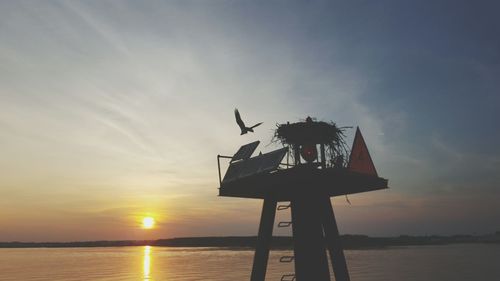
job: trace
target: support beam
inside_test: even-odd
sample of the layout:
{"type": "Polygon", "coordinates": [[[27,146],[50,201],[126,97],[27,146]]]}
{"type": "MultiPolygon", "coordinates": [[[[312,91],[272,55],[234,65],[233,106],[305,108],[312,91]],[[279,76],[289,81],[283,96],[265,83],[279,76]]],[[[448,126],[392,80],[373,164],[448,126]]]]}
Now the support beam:
{"type": "Polygon", "coordinates": [[[263,207],[261,217],[254,259],[251,277],[251,281],[264,281],[267,267],[269,254],[272,238],[272,234],[276,211],[277,202],[275,199],[265,198],[263,203],[263,207]]]}
{"type": "Polygon", "coordinates": [[[320,145],[321,161],[321,165],[323,169],[326,169],[326,162],[327,164],[326,160],[325,145],[323,144],[320,145]]]}
{"type": "Polygon", "coordinates": [[[321,216],[322,222],[325,234],[326,241],[329,252],[336,281],[350,281],[347,265],[345,257],[341,243],[341,239],[339,233],[331,202],[329,197],[323,196],[318,204],[322,207],[321,216]]]}
{"type": "Polygon", "coordinates": [[[330,277],[328,264],[324,242],[323,230],[320,215],[321,209],[318,204],[318,198],[305,196],[307,197],[297,198],[291,201],[291,206],[293,233],[293,237],[295,260],[295,272],[297,281],[330,281],[330,277]]]}

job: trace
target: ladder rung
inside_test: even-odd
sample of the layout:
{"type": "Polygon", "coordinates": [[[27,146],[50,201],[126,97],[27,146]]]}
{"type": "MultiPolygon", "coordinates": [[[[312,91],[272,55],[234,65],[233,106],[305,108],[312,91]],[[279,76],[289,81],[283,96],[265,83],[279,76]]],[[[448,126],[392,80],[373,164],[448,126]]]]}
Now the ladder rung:
{"type": "Polygon", "coordinates": [[[289,208],[290,208],[290,204],[286,205],[279,205],[277,209],[278,210],[285,210],[289,208]]]}
{"type": "Polygon", "coordinates": [[[293,281],[297,278],[295,278],[295,274],[286,274],[281,277],[281,281],[293,281]]]}
{"type": "Polygon", "coordinates": [[[289,263],[293,261],[294,260],[294,256],[282,256],[279,261],[282,263],[289,263]]]}
{"type": "Polygon", "coordinates": [[[279,222],[278,225],[278,227],[288,227],[293,224],[292,223],[292,222],[279,222]]]}

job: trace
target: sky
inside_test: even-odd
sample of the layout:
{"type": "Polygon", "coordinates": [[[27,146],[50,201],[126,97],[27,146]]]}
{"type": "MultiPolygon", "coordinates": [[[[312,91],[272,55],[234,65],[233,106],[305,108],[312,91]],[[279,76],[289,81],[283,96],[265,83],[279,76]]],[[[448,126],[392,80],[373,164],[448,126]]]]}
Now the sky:
{"type": "MultiPolygon", "coordinates": [[[[360,126],[379,175],[389,180],[390,189],[349,196],[350,205],[343,196],[332,199],[341,233],[374,235],[486,234],[500,230],[500,129],[500,21],[497,1],[211,1],[0,1],[0,241],[52,241],[148,239],[188,236],[256,235],[262,202],[258,200],[218,197],[217,154],[231,155],[243,144],[260,139],[258,151],[267,152],[279,147],[270,141],[277,124],[302,120],[308,116],[346,126],[360,126]],[[254,133],[241,136],[232,112],[237,107],[246,123],[264,122],[254,133]],[[144,216],[153,216],[157,223],[155,229],[142,230],[139,223],[144,216]]],[[[278,214],[278,220],[288,220],[289,213],[278,214]]],[[[355,130],[346,131],[351,143],[355,130]]],[[[281,230],[274,233],[287,236],[289,230],[281,230]]]]}

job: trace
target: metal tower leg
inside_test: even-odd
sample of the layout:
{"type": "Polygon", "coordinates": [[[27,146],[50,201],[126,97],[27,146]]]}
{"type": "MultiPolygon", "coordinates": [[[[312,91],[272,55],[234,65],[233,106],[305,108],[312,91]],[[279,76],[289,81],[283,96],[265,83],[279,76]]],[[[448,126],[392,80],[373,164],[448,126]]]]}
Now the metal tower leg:
{"type": "Polygon", "coordinates": [[[250,281],[264,281],[266,273],[270,247],[272,239],[272,234],[276,211],[277,201],[273,199],[268,198],[264,199],[264,200],[260,223],[259,228],[258,236],[251,277],[250,281]]]}
{"type": "Polygon", "coordinates": [[[326,197],[321,199],[320,205],[322,206],[321,216],[325,234],[327,245],[329,252],[336,281],[350,281],[350,279],[346,262],[336,221],[331,203],[330,198],[326,197]]]}
{"type": "Polygon", "coordinates": [[[291,206],[294,248],[295,258],[295,270],[297,281],[329,281],[330,277],[329,270],[324,242],[323,230],[320,216],[321,208],[318,203],[318,199],[305,197],[296,199],[291,201],[291,206]]]}

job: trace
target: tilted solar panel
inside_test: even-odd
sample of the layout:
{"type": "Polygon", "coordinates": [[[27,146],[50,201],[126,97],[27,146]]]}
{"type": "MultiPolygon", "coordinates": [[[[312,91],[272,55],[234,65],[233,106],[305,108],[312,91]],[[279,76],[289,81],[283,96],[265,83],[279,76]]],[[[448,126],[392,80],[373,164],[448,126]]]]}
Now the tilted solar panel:
{"type": "Polygon", "coordinates": [[[257,141],[241,146],[238,150],[234,155],[231,160],[231,162],[234,162],[240,160],[245,160],[250,158],[252,154],[260,143],[260,141],[257,141]]]}
{"type": "Polygon", "coordinates": [[[261,164],[259,168],[259,172],[268,172],[277,169],[286,153],[287,153],[288,149],[289,148],[285,147],[265,154],[259,155],[262,157],[261,164]]]}
{"type": "Polygon", "coordinates": [[[241,161],[231,163],[226,173],[222,182],[226,182],[235,180],[254,175],[261,173],[270,172],[277,169],[281,161],[287,152],[289,148],[282,148],[274,151],[241,161]]]}

